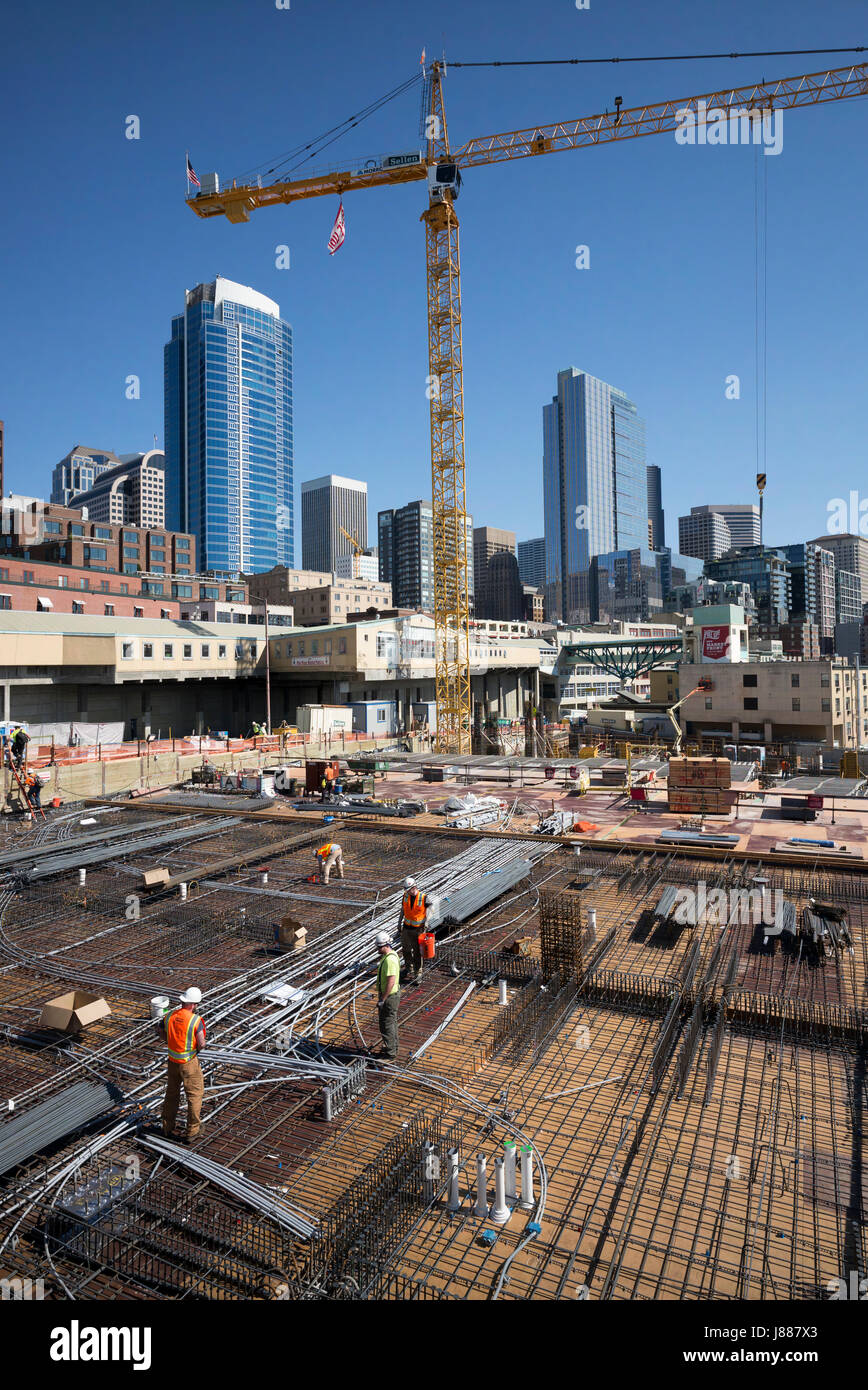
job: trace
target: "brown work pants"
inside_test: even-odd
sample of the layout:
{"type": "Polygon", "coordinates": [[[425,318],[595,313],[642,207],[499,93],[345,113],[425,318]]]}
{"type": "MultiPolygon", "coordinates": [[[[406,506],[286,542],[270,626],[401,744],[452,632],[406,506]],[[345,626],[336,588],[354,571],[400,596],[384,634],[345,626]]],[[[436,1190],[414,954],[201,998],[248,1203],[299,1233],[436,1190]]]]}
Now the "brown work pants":
{"type": "Polygon", "coordinates": [[[408,980],[417,978],[420,974],[422,969],[422,959],[419,938],[420,931],[425,929],[415,926],[410,926],[405,923],[401,932],[401,943],[408,980]]]}
{"type": "Polygon", "coordinates": [[[167,1087],[161,1116],[164,1133],[171,1134],[177,1117],[181,1089],[183,1085],[187,1103],[187,1139],[194,1139],[199,1132],[201,1121],[201,1110],[204,1091],[204,1080],[198,1057],[188,1062],[168,1061],[167,1087]]]}
{"type": "Polygon", "coordinates": [[[324,884],[328,885],[331,869],[336,868],[338,872],[340,879],[344,879],[343,863],[342,852],[333,852],[324,859],[322,867],[322,877],[324,884]]]}

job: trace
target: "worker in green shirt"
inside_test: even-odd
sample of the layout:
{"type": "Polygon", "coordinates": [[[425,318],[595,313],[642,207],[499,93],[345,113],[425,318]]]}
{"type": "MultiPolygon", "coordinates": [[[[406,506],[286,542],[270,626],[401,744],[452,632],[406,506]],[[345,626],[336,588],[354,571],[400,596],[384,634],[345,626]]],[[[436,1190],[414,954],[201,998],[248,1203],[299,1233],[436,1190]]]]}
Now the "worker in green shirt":
{"type": "Polygon", "coordinates": [[[383,1046],[379,1057],[394,1061],[398,1052],[398,1003],[400,991],[400,963],[387,932],[379,932],[375,940],[380,958],[377,974],[378,1004],[378,1023],[383,1046]]]}

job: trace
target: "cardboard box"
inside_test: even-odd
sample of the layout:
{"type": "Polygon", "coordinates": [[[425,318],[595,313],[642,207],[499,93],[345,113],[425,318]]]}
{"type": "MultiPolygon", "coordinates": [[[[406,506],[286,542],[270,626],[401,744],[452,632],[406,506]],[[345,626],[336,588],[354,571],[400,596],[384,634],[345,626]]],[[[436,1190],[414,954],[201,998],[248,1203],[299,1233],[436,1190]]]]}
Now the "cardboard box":
{"type": "Polygon", "coordinates": [[[47,1002],[43,1007],[39,1021],[39,1027],[51,1028],[70,1033],[76,1033],[99,1019],[110,1016],[111,1011],[104,998],[80,991],[72,991],[47,1002]]]}
{"type": "Polygon", "coordinates": [[[305,949],[307,932],[305,927],[296,919],[290,915],[285,915],[281,920],[278,931],[278,938],[280,950],[284,952],[296,952],[305,949]]]}
{"type": "Polygon", "coordinates": [[[171,877],[169,869],[161,866],[143,871],[142,878],[142,886],[147,890],[165,886],[171,877]]]}

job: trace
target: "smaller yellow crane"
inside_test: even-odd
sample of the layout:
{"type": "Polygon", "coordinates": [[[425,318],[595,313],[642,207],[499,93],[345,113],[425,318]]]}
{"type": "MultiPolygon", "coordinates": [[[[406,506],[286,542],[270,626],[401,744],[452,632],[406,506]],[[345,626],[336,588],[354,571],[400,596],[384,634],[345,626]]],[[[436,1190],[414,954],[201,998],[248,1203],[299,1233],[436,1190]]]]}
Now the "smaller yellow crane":
{"type": "Polygon", "coordinates": [[[353,548],[353,563],[352,567],[354,580],[360,578],[360,558],[364,553],[364,548],[359,541],[357,536],[348,532],[343,526],[339,526],[339,529],[343,535],[350,543],[353,548]]]}

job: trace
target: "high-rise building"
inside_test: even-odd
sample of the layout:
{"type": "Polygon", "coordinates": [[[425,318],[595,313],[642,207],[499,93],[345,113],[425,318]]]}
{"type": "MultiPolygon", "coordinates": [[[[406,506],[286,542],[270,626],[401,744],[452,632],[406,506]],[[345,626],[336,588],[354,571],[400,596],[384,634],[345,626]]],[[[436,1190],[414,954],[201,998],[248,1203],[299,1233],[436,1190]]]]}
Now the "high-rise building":
{"type": "Polygon", "coordinates": [[[836,592],[836,567],[832,552],[812,542],[779,547],[790,567],[791,583],[791,599],[790,622],[797,623],[809,618],[816,625],[823,654],[831,654],[836,616],[835,598],[836,592]]]}
{"type": "Polygon", "coordinates": [[[302,523],[302,565],[305,569],[335,571],[338,557],[353,555],[353,545],[342,532],[347,531],[365,548],[367,544],[368,525],[367,510],[367,483],[336,475],[326,475],[301,484],[302,523]]]}
{"type": "Polygon", "coordinates": [[[573,367],[558,373],[558,394],[543,409],[543,469],[545,524],[547,609],[551,617],[571,621],[588,617],[587,574],[590,557],[618,550],[649,549],[647,473],[645,458],[645,427],[634,403],[620,390],[573,367]]]}
{"type": "Polygon", "coordinates": [[[150,528],[165,528],[165,457],[162,451],[154,449],[144,453],[124,455],[120,464],[102,471],[88,490],[75,494],[68,505],[79,511],[86,510],[90,520],[150,528]]]}
{"type": "MultiPolygon", "coordinates": [[[[389,509],[378,513],[378,536],[379,578],[381,582],[391,583],[393,602],[396,607],[432,611],[434,605],[433,510],[430,502],[419,500],[398,509],[389,509]]],[[[473,517],[467,513],[465,520],[467,554],[468,598],[472,597],[474,589],[473,550],[473,517]]]]}
{"type": "Polygon", "coordinates": [[[541,537],[517,543],[517,555],[520,574],[523,584],[542,590],[545,584],[545,537],[541,537]]]}
{"type": "Polygon", "coordinates": [[[845,570],[835,568],[835,585],[834,608],[836,624],[844,624],[862,621],[863,599],[865,592],[861,578],[858,574],[845,570]]]}
{"type": "Polygon", "coordinates": [[[662,478],[660,466],[647,464],[646,469],[650,548],[656,551],[665,548],[665,517],[662,505],[662,478]]]}
{"type": "Polygon", "coordinates": [[[105,472],[121,463],[121,458],[110,450],[96,449],[76,444],[53,469],[50,502],[68,507],[73,497],[92,488],[97,478],[105,472]]]}
{"type": "Polygon", "coordinates": [[[857,574],[861,578],[863,595],[868,599],[868,539],[851,533],[843,533],[822,536],[815,539],[814,543],[831,552],[834,558],[837,569],[857,574]]]}
{"type": "Polygon", "coordinates": [[[279,304],[250,288],[219,277],[186,293],[184,313],[172,319],[171,339],[164,351],[165,403],[166,525],[196,534],[202,567],[211,570],[259,572],[279,563],[292,566],[294,546],[292,389],[292,329],[280,316],[279,304]]]}
{"type": "Polygon", "coordinates": [[[758,622],[765,627],[775,627],[787,622],[792,604],[790,567],[782,550],[763,546],[754,546],[735,551],[717,561],[706,563],[705,572],[708,579],[742,581],[749,584],[756,603],[758,622]]]}
{"type": "Polygon", "coordinates": [[[590,618],[591,622],[630,621],[647,621],[666,607],[666,600],[672,589],[672,555],[668,548],[654,552],[638,549],[618,551],[592,557],[588,572],[590,618]]]}
{"type": "Polygon", "coordinates": [[[721,516],[729,529],[732,547],[738,549],[761,544],[760,511],[757,504],[710,504],[691,508],[691,516],[701,516],[711,512],[721,516]]]}
{"type": "Polygon", "coordinates": [[[486,578],[484,587],[481,591],[477,588],[478,601],[483,603],[483,612],[477,616],[503,621],[522,621],[525,616],[524,592],[515,555],[511,550],[504,548],[490,556],[486,566],[486,578]]]}
{"type": "Polygon", "coordinates": [[[691,556],[706,561],[715,561],[732,549],[733,544],[728,525],[722,516],[713,510],[694,508],[690,515],[678,517],[680,554],[691,556]]]}
{"type": "Polygon", "coordinates": [[[487,601],[488,565],[494,555],[503,552],[515,555],[516,539],[514,532],[486,526],[473,528],[473,557],[475,610],[476,616],[493,618],[501,615],[484,611],[487,601]]]}

